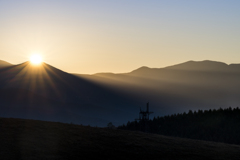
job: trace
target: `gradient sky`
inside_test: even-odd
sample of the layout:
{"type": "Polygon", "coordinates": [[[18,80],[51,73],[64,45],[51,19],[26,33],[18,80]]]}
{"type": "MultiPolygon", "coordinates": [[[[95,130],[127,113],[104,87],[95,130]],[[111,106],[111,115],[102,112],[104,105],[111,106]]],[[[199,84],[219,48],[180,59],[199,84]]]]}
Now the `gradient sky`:
{"type": "Polygon", "coordinates": [[[128,72],[142,66],[158,68],[176,64],[191,60],[199,61],[202,60],[211,60],[220,61],[228,63],[240,63],[240,1],[234,0],[121,0],[15,0],[0,0],[0,59],[14,64],[18,64],[29,60],[30,55],[36,52],[40,53],[43,57],[44,61],[58,68],[71,73],[82,73],[91,74],[99,72],[112,72],[117,73],[128,72]]]}

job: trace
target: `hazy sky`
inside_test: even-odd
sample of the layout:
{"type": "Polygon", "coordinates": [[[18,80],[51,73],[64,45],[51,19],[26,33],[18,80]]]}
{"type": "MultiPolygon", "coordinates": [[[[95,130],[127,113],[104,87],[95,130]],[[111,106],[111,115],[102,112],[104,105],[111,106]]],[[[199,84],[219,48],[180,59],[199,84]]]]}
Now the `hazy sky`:
{"type": "Polygon", "coordinates": [[[127,72],[142,66],[146,66],[159,68],[191,60],[214,60],[229,63],[240,63],[240,1],[236,0],[38,0],[0,0],[0,59],[16,64],[28,61],[30,55],[35,52],[42,54],[44,61],[58,68],[71,73],[81,73],[114,72],[116,73],[127,72]]]}

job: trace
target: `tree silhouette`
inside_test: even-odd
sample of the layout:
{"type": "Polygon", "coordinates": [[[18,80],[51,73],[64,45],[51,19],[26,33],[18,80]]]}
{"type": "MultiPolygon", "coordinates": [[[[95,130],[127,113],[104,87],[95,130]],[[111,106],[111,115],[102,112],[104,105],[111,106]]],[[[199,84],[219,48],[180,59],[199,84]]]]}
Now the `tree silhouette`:
{"type": "MultiPolygon", "coordinates": [[[[148,121],[148,132],[171,136],[187,138],[195,139],[212,141],[228,143],[236,144],[240,144],[240,108],[232,108],[230,107],[225,109],[219,108],[218,110],[214,109],[206,110],[202,111],[202,110],[195,111],[189,110],[188,113],[184,112],[183,114],[177,114],[169,115],[161,117],[155,117],[151,120],[148,121]]],[[[132,122],[128,122],[127,125],[123,125],[118,127],[119,129],[132,130],[136,130],[143,131],[144,123],[141,121],[137,122],[136,120],[132,122]]]]}

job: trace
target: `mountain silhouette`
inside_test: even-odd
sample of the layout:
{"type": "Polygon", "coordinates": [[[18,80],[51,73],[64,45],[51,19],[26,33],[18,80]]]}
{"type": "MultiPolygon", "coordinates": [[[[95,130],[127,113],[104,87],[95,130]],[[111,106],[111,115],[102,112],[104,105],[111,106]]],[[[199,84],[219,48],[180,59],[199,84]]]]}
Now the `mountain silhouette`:
{"type": "Polygon", "coordinates": [[[77,75],[81,77],[110,88],[127,95],[134,95],[136,99],[141,100],[146,102],[150,101],[150,108],[154,111],[153,115],[158,116],[186,112],[189,110],[208,109],[216,108],[217,109],[221,107],[225,108],[230,106],[235,107],[239,106],[240,102],[239,98],[240,94],[240,64],[232,64],[228,65],[222,62],[208,61],[203,61],[197,62],[193,61],[189,61],[184,63],[163,68],[155,68],[141,67],[131,72],[123,74],[100,73],[92,75],[77,75]]]}
{"type": "Polygon", "coordinates": [[[119,104],[130,105],[128,97],[124,96],[98,85],[62,71],[52,66],[45,63],[39,66],[32,65],[29,61],[21,64],[0,69],[0,79],[1,107],[1,111],[0,116],[22,118],[28,118],[35,119],[77,123],[79,124],[105,126],[108,122],[112,121],[119,124],[125,120],[127,115],[131,115],[130,111],[125,111],[126,106],[122,106],[119,104]]]}
{"type": "Polygon", "coordinates": [[[163,68],[154,68],[142,67],[131,72],[122,74],[104,73],[100,73],[92,75],[70,74],[60,70],[46,63],[38,66],[33,65],[29,62],[0,68],[0,116],[5,117],[9,117],[35,119],[51,121],[56,121],[96,126],[105,126],[110,122],[117,126],[137,118],[140,107],[144,108],[146,103],[150,101],[150,110],[154,112],[150,117],[186,112],[190,110],[206,109],[236,107],[240,104],[240,89],[240,64],[232,64],[228,65],[222,62],[206,61],[196,62],[190,61],[184,63],[163,68]]]}
{"type": "Polygon", "coordinates": [[[13,65],[5,61],[0,60],[0,68],[12,66],[10,65],[13,65]]]}

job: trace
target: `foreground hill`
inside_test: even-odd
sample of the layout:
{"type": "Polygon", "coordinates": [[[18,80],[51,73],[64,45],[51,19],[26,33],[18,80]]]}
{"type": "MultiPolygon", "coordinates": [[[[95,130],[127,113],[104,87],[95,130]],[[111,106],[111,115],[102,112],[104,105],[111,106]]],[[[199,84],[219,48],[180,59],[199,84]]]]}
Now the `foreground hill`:
{"type": "Polygon", "coordinates": [[[240,153],[240,146],[220,143],[215,143],[176,138],[172,138],[164,136],[130,131],[119,130],[82,126],[71,124],[67,124],[52,122],[6,118],[0,118],[0,142],[1,140],[0,151],[1,159],[22,159],[20,160],[31,159],[35,160],[42,159],[99,159],[99,157],[106,159],[159,159],[170,160],[177,159],[192,160],[213,159],[211,160],[239,159],[240,153]]]}

